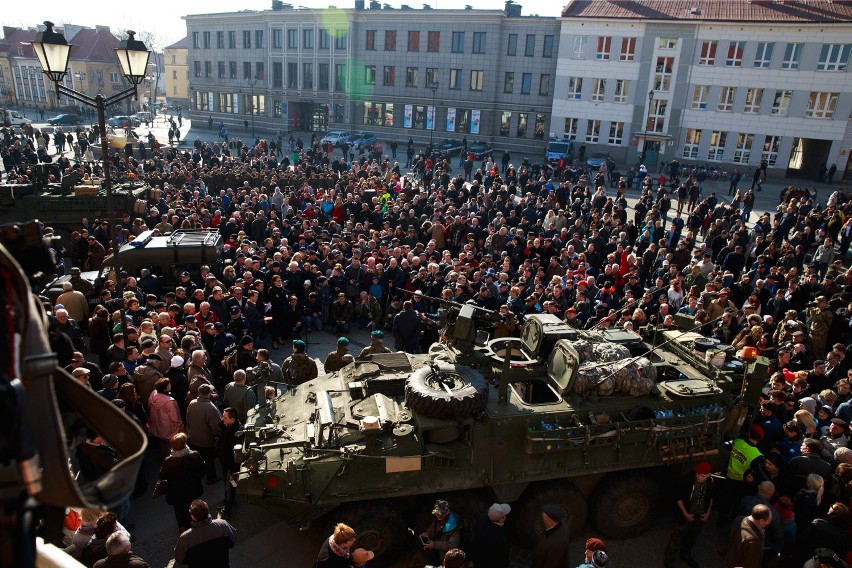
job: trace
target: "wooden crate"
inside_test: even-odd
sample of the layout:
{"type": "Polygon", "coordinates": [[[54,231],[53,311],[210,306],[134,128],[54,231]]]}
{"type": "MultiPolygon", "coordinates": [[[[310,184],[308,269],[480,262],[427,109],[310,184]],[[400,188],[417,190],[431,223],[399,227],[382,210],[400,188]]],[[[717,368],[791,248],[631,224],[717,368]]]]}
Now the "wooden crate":
{"type": "Polygon", "coordinates": [[[98,191],[98,186],[80,185],[75,187],[74,191],[74,195],[79,196],[90,196],[97,195],[98,191]]]}

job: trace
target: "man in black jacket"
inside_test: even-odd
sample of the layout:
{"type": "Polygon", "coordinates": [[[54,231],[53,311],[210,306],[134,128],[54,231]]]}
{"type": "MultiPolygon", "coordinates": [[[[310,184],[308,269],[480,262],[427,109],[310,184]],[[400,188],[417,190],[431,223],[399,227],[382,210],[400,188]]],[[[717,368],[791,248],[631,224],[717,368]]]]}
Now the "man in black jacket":
{"type": "Polygon", "coordinates": [[[701,531],[712,510],[714,482],[711,477],[712,467],[709,462],[703,461],[695,465],[693,472],[680,481],[675,490],[675,506],[674,521],[665,554],[665,567],[675,567],[677,556],[691,567],[697,566],[697,562],[692,558],[691,551],[696,542],[701,531]]]}
{"type": "Polygon", "coordinates": [[[403,310],[398,314],[394,318],[392,327],[395,341],[395,347],[397,351],[403,351],[410,354],[417,354],[419,351],[419,343],[422,326],[420,317],[413,309],[412,301],[408,300],[403,303],[403,310]]]}
{"type": "Polygon", "coordinates": [[[509,564],[509,540],[505,525],[507,516],[511,511],[511,507],[507,504],[494,503],[488,510],[487,514],[482,516],[476,526],[475,533],[476,537],[472,554],[476,566],[487,566],[491,568],[507,568],[509,564]]]}
{"type": "Polygon", "coordinates": [[[177,565],[185,564],[193,568],[229,568],[229,549],[236,544],[236,530],[226,520],[210,518],[208,505],[203,499],[196,499],[191,503],[189,510],[192,520],[192,527],[180,535],[175,550],[175,561],[177,565]]]}

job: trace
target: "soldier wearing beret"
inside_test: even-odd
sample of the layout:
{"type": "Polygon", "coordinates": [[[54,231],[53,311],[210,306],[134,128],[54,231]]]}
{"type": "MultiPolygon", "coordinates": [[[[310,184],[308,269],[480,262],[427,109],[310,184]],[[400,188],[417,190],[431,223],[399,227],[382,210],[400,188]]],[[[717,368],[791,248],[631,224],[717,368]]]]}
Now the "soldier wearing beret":
{"type": "Polygon", "coordinates": [[[373,354],[382,353],[390,353],[390,350],[383,345],[384,337],[384,332],[381,330],[374,330],[371,334],[371,344],[360,351],[359,358],[363,358],[373,354]]]}
{"type": "Polygon", "coordinates": [[[295,386],[302,384],[318,377],[318,369],[316,363],[305,353],[306,349],[306,343],[301,340],[294,340],[292,344],[293,348],[293,352],[291,356],[287,357],[282,364],[282,372],[285,381],[288,385],[295,386]]]}
{"type": "Polygon", "coordinates": [[[345,337],[340,337],[337,342],[337,349],[329,353],[326,358],[324,364],[324,368],[326,372],[334,372],[338,371],[350,363],[354,362],[354,358],[349,352],[349,339],[345,337]]]}

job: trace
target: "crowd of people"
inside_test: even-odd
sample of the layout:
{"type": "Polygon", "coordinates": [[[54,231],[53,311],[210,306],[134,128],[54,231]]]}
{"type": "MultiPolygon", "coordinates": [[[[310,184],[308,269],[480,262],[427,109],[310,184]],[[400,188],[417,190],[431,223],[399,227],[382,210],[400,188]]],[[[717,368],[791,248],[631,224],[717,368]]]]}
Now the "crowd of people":
{"type": "MultiPolygon", "coordinates": [[[[797,536],[792,540],[784,522],[770,542],[774,554],[799,560],[810,550],[817,519],[843,528],[848,521],[847,454],[850,371],[849,347],[852,272],[846,260],[852,238],[852,200],[839,189],[820,202],[814,191],[789,186],[780,196],[777,212],[754,215],[754,188],[733,188],[731,201],[703,192],[701,179],[673,161],[658,178],[642,166],[621,177],[610,165],[594,171],[580,164],[512,163],[506,152],[500,162],[463,151],[459,162],[407,146],[410,170],[374,149],[345,160],[313,138],[309,144],[285,146],[280,139],[210,145],[197,139],[191,148],[158,147],[147,155],[115,151],[110,157],[117,178],[131,174],[156,189],[143,213],[126,212],[114,228],[104,219],[85,219],[55,246],[71,277],[55,302],[47,304],[51,333],[60,361],[76,378],[115,402],[155,440],[164,460],[159,479],[169,486],[169,460],[194,460],[192,480],[193,490],[172,490],[177,524],[184,531],[195,522],[189,512],[202,478],[227,488],[220,515],[227,520],[234,499],[230,481],[237,467],[228,448],[255,399],[271,394],[252,388],[261,372],[276,383],[297,384],[318,375],[317,363],[306,354],[305,335],[324,330],[343,337],[325,363],[327,371],[348,361],[348,336],[355,327],[368,331],[372,341],[366,353],[384,351],[385,332],[393,337],[395,349],[417,354],[439,339],[440,308],[445,302],[472,303],[500,314],[495,336],[517,335],[526,315],[547,312],[577,328],[661,329],[674,327],[677,313],[694,317],[696,331],[738,348],[753,347],[771,361],[771,380],[750,438],[755,449],[740,454],[759,458],[728,471],[728,480],[741,496],[764,495],[780,519],[796,518],[797,536]],[[99,269],[114,236],[120,246],[147,230],[163,233],[196,228],[217,229],[225,243],[217,263],[182,268],[171,276],[146,269],[105,281],[99,290],[81,277],[81,269],[99,269]],[[826,463],[819,488],[796,464],[826,463]],[[293,351],[284,361],[272,361],[282,345],[293,351]],[[638,192],[638,200],[630,206],[627,192],[638,192]],[[172,277],[177,287],[163,286],[172,277]]],[[[41,158],[37,137],[3,128],[0,148],[7,182],[28,182],[34,161],[47,162],[56,181],[72,173],[101,177],[97,161],[41,158]]],[[[97,439],[78,441],[100,452],[78,451],[80,471],[94,478],[111,464],[97,439]]],[[[845,555],[850,547],[832,542],[836,554],[845,555]]],[[[728,504],[725,514],[738,512],[739,502],[728,504]]],[[[129,504],[116,514],[124,521],[129,504]]],[[[140,478],[137,495],[148,489],[140,478]]]]}

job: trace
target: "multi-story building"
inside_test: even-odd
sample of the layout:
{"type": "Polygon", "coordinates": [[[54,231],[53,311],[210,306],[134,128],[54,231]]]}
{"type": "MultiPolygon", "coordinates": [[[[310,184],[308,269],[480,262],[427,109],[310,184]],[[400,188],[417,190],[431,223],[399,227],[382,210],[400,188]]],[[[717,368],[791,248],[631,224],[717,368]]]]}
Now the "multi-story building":
{"type": "Polygon", "coordinates": [[[564,8],[552,114],[554,129],[585,143],[589,150],[607,150],[618,160],[634,163],[641,157],[647,164],[675,158],[683,162],[719,163],[746,170],[767,159],[770,174],[814,178],[823,165],[836,163],[839,171],[846,169],[852,137],[849,118],[852,107],[852,86],[848,66],[852,44],[852,2],[845,0],[701,0],[639,0],[628,2],[601,0],[573,0],[564,8]]]}
{"type": "MultiPolygon", "coordinates": [[[[74,25],[67,25],[55,29],[65,35],[67,41],[72,45],[68,70],[64,80],[65,85],[92,97],[99,93],[108,96],[121,91],[129,86],[122,73],[115,51],[119,42],[107,26],[85,27],[74,25]]],[[[3,27],[3,38],[0,42],[0,51],[8,63],[10,77],[6,77],[5,68],[3,80],[10,79],[9,103],[40,108],[80,108],[80,104],[65,97],[57,98],[53,84],[44,76],[37,58],[30,44],[41,27],[25,29],[12,27],[3,27]]],[[[134,102],[126,101],[120,105],[125,111],[129,111],[134,102]]]]}
{"type": "Polygon", "coordinates": [[[189,68],[187,62],[188,54],[189,38],[185,37],[179,41],[164,48],[163,62],[165,81],[165,90],[166,100],[168,104],[181,106],[185,108],[189,108],[189,68]]]}
{"type": "Polygon", "coordinates": [[[187,16],[191,108],[197,113],[234,124],[249,120],[253,110],[258,128],[265,132],[343,129],[371,131],[381,139],[413,139],[419,143],[446,137],[480,139],[520,152],[543,149],[550,130],[550,113],[559,37],[558,19],[521,16],[521,6],[508,2],[505,10],[444,10],[383,7],[372,1],[368,10],[357,0],[355,9],[297,9],[277,3],[268,11],[187,16]]]}

